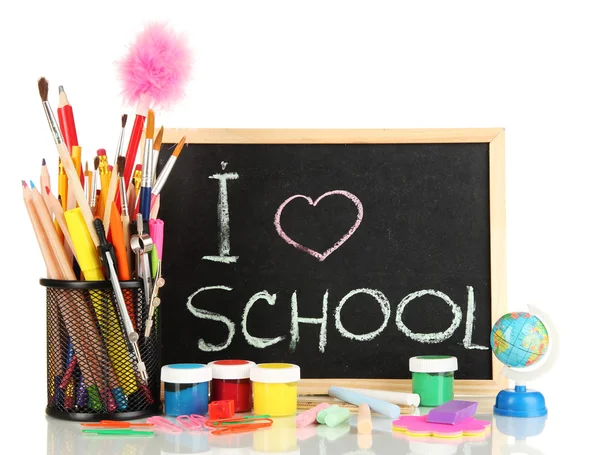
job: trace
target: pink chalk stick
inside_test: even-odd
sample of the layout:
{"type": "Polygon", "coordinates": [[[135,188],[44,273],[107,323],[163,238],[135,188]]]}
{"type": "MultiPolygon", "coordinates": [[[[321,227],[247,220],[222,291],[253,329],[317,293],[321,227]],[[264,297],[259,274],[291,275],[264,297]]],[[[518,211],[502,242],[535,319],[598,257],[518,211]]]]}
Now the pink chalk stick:
{"type": "Polygon", "coordinates": [[[296,425],[299,429],[315,422],[318,412],[330,406],[329,403],[324,402],[300,414],[296,418],[296,425]]]}

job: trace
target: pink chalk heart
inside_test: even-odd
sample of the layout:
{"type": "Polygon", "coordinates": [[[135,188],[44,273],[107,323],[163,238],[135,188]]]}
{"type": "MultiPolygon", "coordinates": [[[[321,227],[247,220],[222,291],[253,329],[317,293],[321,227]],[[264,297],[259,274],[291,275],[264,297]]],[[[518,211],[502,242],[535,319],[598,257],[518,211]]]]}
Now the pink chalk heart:
{"type": "Polygon", "coordinates": [[[446,438],[466,436],[480,436],[486,433],[490,426],[490,422],[477,419],[470,417],[454,425],[446,424],[431,423],[427,422],[427,416],[403,416],[392,422],[392,430],[404,432],[409,435],[424,436],[430,436],[446,438]]]}
{"type": "Polygon", "coordinates": [[[361,223],[363,216],[363,207],[358,197],[344,190],[333,190],[322,194],[315,202],[310,197],[303,195],[296,195],[292,196],[283,202],[279,207],[275,215],[274,223],[278,234],[283,238],[285,242],[293,246],[298,249],[307,253],[321,261],[323,261],[351,237],[361,223]],[[357,209],[357,216],[355,221],[347,233],[342,236],[334,245],[322,253],[313,250],[291,239],[283,230],[281,226],[281,214],[286,205],[291,201],[298,198],[304,198],[310,205],[315,206],[324,198],[333,195],[340,195],[346,197],[354,203],[357,209]]]}

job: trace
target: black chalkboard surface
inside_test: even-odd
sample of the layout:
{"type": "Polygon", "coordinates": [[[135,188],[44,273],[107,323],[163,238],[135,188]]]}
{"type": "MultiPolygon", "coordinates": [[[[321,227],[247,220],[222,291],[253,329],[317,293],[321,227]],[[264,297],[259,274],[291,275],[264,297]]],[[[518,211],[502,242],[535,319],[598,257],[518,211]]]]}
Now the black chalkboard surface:
{"type": "Polygon", "coordinates": [[[457,385],[483,390],[497,390],[501,382],[489,344],[491,325],[505,310],[503,138],[503,130],[346,131],[260,130],[167,130],[157,169],[161,170],[177,142],[184,134],[188,141],[162,191],[159,218],[165,222],[161,324],[163,363],[206,362],[223,358],[244,358],[259,362],[290,362],[300,365],[304,382],[312,392],[320,387],[319,378],[362,379],[379,386],[402,388],[410,378],[408,363],[410,356],[440,354],[458,357],[457,385]]]}

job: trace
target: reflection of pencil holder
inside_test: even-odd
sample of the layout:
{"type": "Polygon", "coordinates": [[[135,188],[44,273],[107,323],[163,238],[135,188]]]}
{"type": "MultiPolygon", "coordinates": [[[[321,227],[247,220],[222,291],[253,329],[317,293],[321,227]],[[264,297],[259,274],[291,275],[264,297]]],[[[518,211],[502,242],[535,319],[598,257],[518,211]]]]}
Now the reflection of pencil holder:
{"type": "Polygon", "coordinates": [[[140,418],[160,412],[160,374],[158,308],[149,338],[144,336],[144,325],[148,315],[141,281],[128,281],[120,283],[129,315],[139,338],[137,344],[148,375],[147,382],[143,380],[138,370],[136,357],[128,341],[110,281],[66,281],[41,279],[40,284],[46,287],[47,319],[47,391],[48,401],[46,411],[48,415],[68,420],[91,421],[104,419],[123,420],[140,418]]]}

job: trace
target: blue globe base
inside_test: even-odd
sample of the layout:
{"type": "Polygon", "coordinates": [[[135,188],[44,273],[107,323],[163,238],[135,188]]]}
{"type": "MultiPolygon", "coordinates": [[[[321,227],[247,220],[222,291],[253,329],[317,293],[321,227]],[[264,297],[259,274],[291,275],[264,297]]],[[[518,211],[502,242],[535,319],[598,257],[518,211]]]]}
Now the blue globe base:
{"type": "Polygon", "coordinates": [[[525,386],[516,386],[515,389],[504,389],[497,394],[496,401],[494,408],[494,413],[502,416],[517,417],[538,417],[547,415],[548,412],[545,403],[545,399],[542,393],[534,390],[527,390],[525,386]]]}

